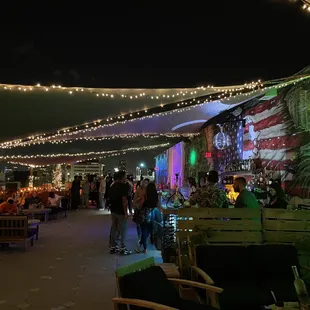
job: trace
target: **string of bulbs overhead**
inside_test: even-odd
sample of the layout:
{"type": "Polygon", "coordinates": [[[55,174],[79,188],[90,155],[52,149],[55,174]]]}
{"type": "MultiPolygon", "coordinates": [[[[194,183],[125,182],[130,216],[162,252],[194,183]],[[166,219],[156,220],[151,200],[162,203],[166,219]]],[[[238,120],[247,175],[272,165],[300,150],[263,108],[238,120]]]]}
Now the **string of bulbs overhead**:
{"type": "MultiPolygon", "coordinates": [[[[90,136],[84,136],[72,138],[64,139],[56,139],[44,141],[43,142],[29,141],[19,143],[18,147],[26,147],[31,145],[44,144],[48,143],[53,144],[65,144],[72,143],[76,141],[90,141],[97,142],[109,140],[128,139],[144,138],[145,139],[168,138],[168,139],[179,138],[187,138],[196,136],[199,133],[187,133],[181,134],[166,133],[162,134],[116,134],[118,135],[100,137],[90,136]]],[[[4,145],[0,144],[0,149],[11,149],[15,147],[9,144],[4,145]]]]}
{"type": "Polygon", "coordinates": [[[94,159],[99,157],[100,156],[116,154],[120,152],[124,154],[127,152],[146,151],[155,149],[159,148],[163,148],[168,146],[171,144],[169,142],[153,145],[138,147],[133,147],[121,150],[114,150],[93,152],[75,153],[69,153],[47,154],[25,155],[10,155],[0,156],[0,160],[10,161],[15,159],[20,160],[25,160],[30,159],[28,160],[43,158],[47,158],[76,157],[92,157],[92,155],[94,159]]]}
{"type": "Polygon", "coordinates": [[[307,11],[310,12],[310,1],[308,0],[301,0],[302,4],[302,8],[307,11]]]}
{"type": "Polygon", "coordinates": [[[160,100],[178,97],[199,95],[199,93],[204,93],[205,91],[212,92],[222,92],[227,91],[229,92],[242,91],[246,89],[251,89],[255,88],[257,83],[261,81],[252,82],[241,85],[226,87],[217,87],[209,85],[207,86],[202,86],[195,88],[183,88],[168,90],[170,89],[120,89],[98,88],[72,87],[65,87],[58,85],[45,86],[40,84],[34,86],[26,85],[0,84],[0,90],[10,91],[29,92],[37,91],[46,92],[64,92],[70,95],[75,95],[88,93],[100,98],[109,99],[127,99],[131,100],[136,99],[143,99],[160,100]]]}
{"type": "MultiPolygon", "coordinates": [[[[27,146],[35,144],[40,144],[51,143],[56,141],[75,140],[81,139],[75,136],[80,134],[83,135],[90,133],[102,128],[114,126],[118,124],[125,124],[125,123],[143,119],[157,117],[174,113],[178,113],[191,110],[191,109],[216,100],[225,100],[229,102],[239,96],[253,96],[256,92],[263,91],[267,91],[274,88],[280,88],[285,87],[293,83],[296,83],[309,78],[310,76],[301,76],[276,85],[270,85],[270,80],[266,87],[261,81],[250,83],[251,87],[245,87],[242,91],[238,90],[226,89],[222,92],[194,98],[187,100],[179,101],[168,104],[160,104],[159,107],[137,111],[132,113],[122,114],[115,117],[108,117],[105,119],[101,119],[88,123],[58,130],[57,132],[34,135],[25,138],[12,140],[0,143],[0,149],[13,148],[21,146],[27,146]]],[[[112,139],[117,137],[117,135],[111,135],[112,139]]],[[[244,101],[246,98],[240,98],[240,101],[244,101]]]]}

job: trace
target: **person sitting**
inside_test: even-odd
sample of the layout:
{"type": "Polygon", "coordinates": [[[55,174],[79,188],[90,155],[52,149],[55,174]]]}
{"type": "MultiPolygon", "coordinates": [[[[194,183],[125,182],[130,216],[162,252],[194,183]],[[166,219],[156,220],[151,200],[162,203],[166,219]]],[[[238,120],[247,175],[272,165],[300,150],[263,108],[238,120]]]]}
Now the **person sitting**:
{"type": "Polygon", "coordinates": [[[253,193],[247,190],[246,187],[246,182],[245,178],[241,177],[237,177],[234,181],[233,187],[235,192],[239,193],[235,203],[235,208],[259,208],[259,205],[257,200],[253,193]]]}
{"type": "Polygon", "coordinates": [[[199,207],[204,208],[228,208],[228,201],[225,192],[217,187],[217,184],[219,180],[218,172],[214,171],[210,171],[207,176],[207,181],[206,185],[201,187],[194,192],[189,199],[190,205],[198,204],[199,207]]]}
{"type": "Polygon", "coordinates": [[[23,207],[25,209],[29,209],[38,208],[42,206],[42,201],[40,197],[38,197],[38,193],[35,191],[33,191],[31,196],[26,198],[25,201],[25,203],[23,207]]]}
{"type": "Polygon", "coordinates": [[[51,210],[50,214],[56,214],[61,211],[60,203],[61,197],[58,195],[53,191],[52,190],[49,194],[47,205],[48,208],[51,208],[51,210]]]}
{"type": "Polygon", "coordinates": [[[13,198],[11,197],[9,197],[6,202],[1,203],[0,206],[0,214],[5,215],[16,215],[18,212],[17,204],[15,203],[13,198]]]}
{"type": "Polygon", "coordinates": [[[285,194],[279,183],[278,183],[275,182],[270,185],[269,184],[269,188],[268,195],[270,199],[269,203],[266,207],[268,208],[285,209],[287,208],[288,203],[285,198],[285,194]]]}

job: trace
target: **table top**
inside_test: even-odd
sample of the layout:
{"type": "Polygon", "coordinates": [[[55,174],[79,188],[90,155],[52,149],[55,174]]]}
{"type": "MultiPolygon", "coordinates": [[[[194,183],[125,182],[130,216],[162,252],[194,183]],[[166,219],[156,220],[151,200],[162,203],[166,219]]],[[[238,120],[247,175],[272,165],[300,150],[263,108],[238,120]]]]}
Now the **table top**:
{"type": "Polygon", "coordinates": [[[39,214],[37,213],[42,213],[51,212],[51,209],[47,208],[41,208],[37,209],[24,209],[23,208],[22,213],[26,214],[29,213],[35,214],[35,213],[39,214]]]}

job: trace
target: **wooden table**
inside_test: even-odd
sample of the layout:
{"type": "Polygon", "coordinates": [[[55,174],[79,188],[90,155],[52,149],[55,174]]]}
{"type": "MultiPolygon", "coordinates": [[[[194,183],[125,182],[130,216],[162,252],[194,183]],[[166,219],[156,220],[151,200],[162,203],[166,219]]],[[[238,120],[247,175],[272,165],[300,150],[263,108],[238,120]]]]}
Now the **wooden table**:
{"type": "Polygon", "coordinates": [[[36,230],[36,240],[38,240],[39,234],[39,232],[40,220],[35,219],[31,219],[29,220],[28,221],[28,228],[32,229],[30,228],[32,228],[36,230]]]}
{"type": "Polygon", "coordinates": [[[51,211],[51,209],[47,208],[43,208],[39,209],[26,209],[22,210],[22,213],[26,215],[44,215],[44,221],[45,223],[48,222],[49,218],[49,214],[51,211]]]}

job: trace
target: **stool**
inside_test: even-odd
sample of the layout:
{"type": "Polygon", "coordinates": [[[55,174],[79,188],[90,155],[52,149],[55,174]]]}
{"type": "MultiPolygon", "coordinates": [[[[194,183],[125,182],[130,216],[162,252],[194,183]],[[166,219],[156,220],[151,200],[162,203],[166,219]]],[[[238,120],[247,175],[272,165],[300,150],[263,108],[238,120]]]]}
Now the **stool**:
{"type": "Polygon", "coordinates": [[[163,264],[158,264],[156,265],[160,266],[165,273],[168,279],[169,278],[180,278],[180,274],[178,270],[178,268],[175,264],[171,263],[161,263],[163,264]]]}

